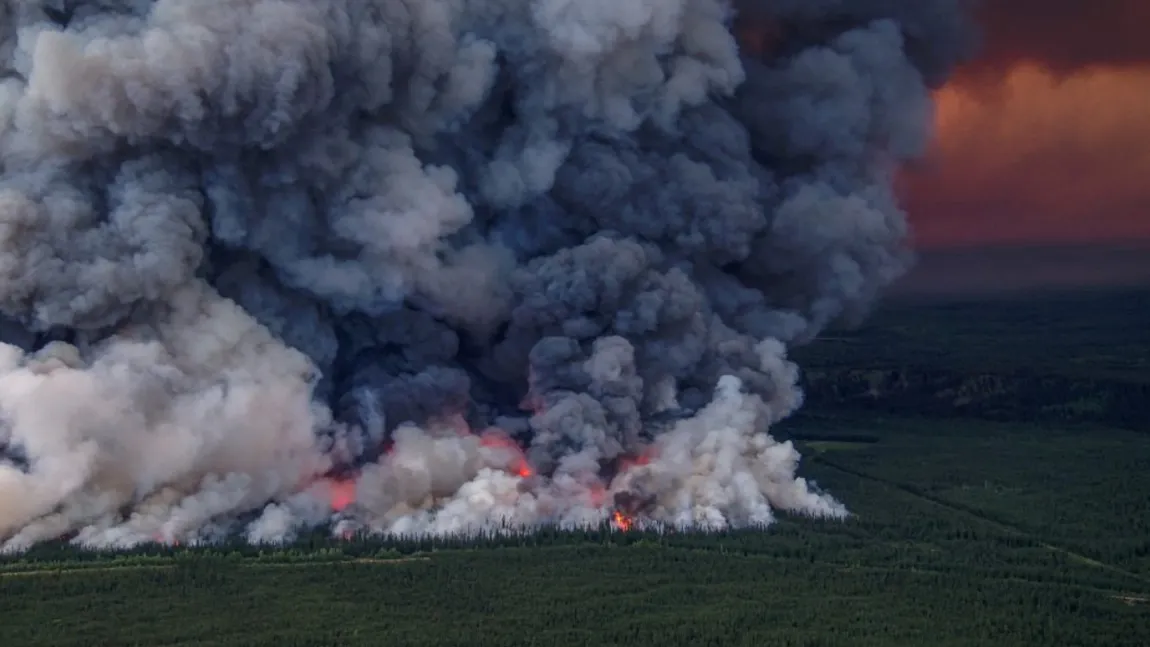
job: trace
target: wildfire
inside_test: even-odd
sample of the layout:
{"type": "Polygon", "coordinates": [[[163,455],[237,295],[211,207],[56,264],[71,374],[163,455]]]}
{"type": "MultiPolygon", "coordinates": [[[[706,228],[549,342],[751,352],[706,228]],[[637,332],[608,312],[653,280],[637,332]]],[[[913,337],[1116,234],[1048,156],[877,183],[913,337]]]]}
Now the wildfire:
{"type": "Polygon", "coordinates": [[[597,508],[602,506],[607,494],[606,488],[600,483],[596,482],[589,485],[588,494],[591,506],[597,508]]]}
{"type": "Polygon", "coordinates": [[[647,447],[638,456],[623,456],[618,459],[618,470],[620,473],[625,472],[634,467],[644,466],[650,463],[653,459],[655,455],[655,449],[652,447],[647,447]]]}
{"type": "Polygon", "coordinates": [[[481,435],[480,440],[481,445],[488,448],[504,450],[511,456],[507,470],[523,478],[527,478],[533,475],[533,470],[527,461],[522,449],[514,440],[498,429],[490,429],[481,435]]]}
{"type": "Polygon", "coordinates": [[[357,497],[356,490],[356,482],[352,479],[332,479],[328,481],[329,488],[330,504],[332,509],[337,512],[342,511],[355,502],[357,497]]]}
{"type": "Polygon", "coordinates": [[[616,528],[621,531],[626,532],[631,530],[634,524],[634,520],[632,516],[626,515],[620,511],[616,510],[613,514],[613,522],[616,528]]]}

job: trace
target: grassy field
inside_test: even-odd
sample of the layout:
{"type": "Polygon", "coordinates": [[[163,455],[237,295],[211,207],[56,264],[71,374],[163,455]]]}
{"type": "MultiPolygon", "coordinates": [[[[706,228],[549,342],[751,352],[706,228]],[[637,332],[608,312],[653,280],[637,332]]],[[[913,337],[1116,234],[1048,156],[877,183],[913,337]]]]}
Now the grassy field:
{"type": "Polygon", "coordinates": [[[847,502],[856,517],[843,523],[784,518],[767,530],[701,535],[596,532],[439,543],[359,541],[279,551],[222,548],[211,552],[153,548],[131,556],[84,556],[46,552],[0,563],[0,643],[6,646],[229,645],[540,645],[725,645],[866,646],[1053,645],[1144,646],[1150,643],[1150,493],[1150,440],[1144,434],[1104,429],[1065,431],[1044,427],[982,422],[855,417],[803,421],[780,431],[800,439],[807,455],[804,473],[847,502]]]}

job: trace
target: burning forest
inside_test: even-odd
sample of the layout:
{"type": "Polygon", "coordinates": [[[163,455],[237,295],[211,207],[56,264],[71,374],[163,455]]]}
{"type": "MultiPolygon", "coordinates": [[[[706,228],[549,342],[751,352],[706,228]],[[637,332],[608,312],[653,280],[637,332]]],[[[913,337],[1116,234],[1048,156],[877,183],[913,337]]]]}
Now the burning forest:
{"type": "Polygon", "coordinates": [[[892,187],[899,165],[924,153],[933,119],[930,92],[969,49],[969,29],[963,0],[421,0],[2,0],[0,21],[0,546],[12,552],[59,537],[91,547],[124,547],[152,541],[198,543],[240,534],[253,542],[287,541],[306,529],[330,526],[333,533],[442,534],[505,527],[657,524],[669,528],[768,525],[779,512],[840,518],[846,508],[796,474],[800,455],[769,430],[801,404],[798,369],[785,352],[839,319],[856,319],[910,264],[906,221],[892,187]]]}

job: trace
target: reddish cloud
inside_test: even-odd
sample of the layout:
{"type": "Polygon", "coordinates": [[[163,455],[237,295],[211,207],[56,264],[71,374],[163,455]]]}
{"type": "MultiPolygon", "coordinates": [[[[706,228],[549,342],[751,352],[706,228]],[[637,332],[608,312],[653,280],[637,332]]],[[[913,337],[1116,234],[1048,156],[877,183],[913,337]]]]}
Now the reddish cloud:
{"type": "Polygon", "coordinates": [[[983,54],[937,94],[939,135],[928,163],[904,176],[906,200],[920,245],[935,247],[991,243],[1093,242],[1150,238],[1150,119],[1150,10],[1146,0],[1043,1],[1039,0],[1007,0],[985,3],[981,17],[987,33],[983,54]]]}

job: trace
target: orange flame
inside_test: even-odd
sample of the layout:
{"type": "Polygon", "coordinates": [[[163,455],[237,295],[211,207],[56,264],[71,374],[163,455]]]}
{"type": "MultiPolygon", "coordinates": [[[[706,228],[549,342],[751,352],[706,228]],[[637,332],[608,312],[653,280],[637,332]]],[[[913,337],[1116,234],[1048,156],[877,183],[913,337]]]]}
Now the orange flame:
{"type": "Polygon", "coordinates": [[[655,448],[648,446],[637,456],[623,456],[618,459],[618,472],[625,472],[634,467],[644,466],[650,463],[655,456],[655,448]]]}
{"type": "Polygon", "coordinates": [[[620,511],[616,510],[613,514],[613,520],[615,527],[621,531],[626,532],[631,530],[635,520],[630,516],[626,515],[620,511]]]}
{"type": "Polygon", "coordinates": [[[523,478],[527,478],[533,475],[533,471],[526,459],[521,448],[513,439],[509,437],[501,430],[495,428],[485,431],[480,438],[480,444],[485,447],[505,450],[510,453],[512,457],[507,470],[523,478]]]}
{"type": "Polygon", "coordinates": [[[332,509],[337,512],[342,511],[355,502],[357,497],[356,488],[356,482],[351,479],[332,479],[328,481],[329,488],[330,504],[332,509]]]}

